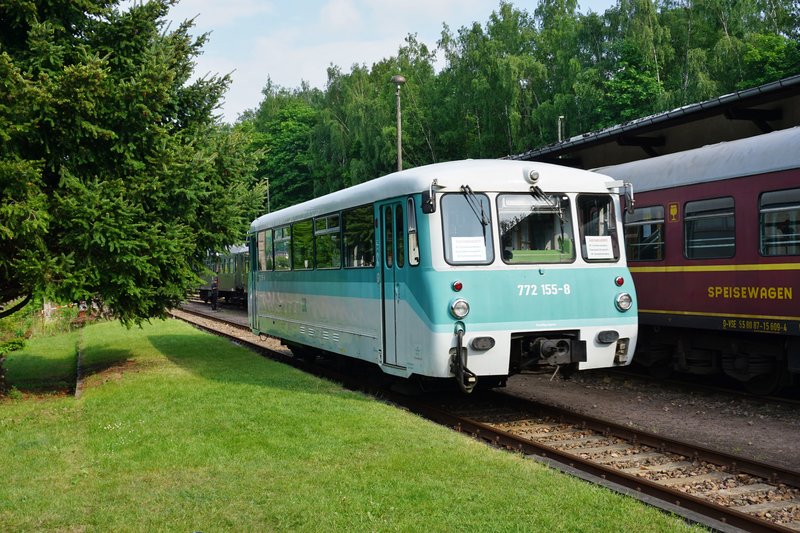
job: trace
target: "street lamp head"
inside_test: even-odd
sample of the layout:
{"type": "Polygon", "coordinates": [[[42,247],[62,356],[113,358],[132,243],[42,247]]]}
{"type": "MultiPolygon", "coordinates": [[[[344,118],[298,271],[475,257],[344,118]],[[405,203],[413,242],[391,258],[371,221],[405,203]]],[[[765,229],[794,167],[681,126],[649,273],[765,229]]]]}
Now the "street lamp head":
{"type": "Polygon", "coordinates": [[[398,75],[394,75],[391,79],[392,82],[399,86],[403,84],[407,81],[405,77],[401,75],[397,74],[398,75]]]}

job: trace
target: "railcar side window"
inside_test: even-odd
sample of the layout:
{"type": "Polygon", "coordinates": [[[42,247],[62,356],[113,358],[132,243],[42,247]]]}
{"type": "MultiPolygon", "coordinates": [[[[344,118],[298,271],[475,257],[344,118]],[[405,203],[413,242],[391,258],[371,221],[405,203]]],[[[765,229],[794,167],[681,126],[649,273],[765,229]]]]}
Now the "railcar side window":
{"type": "Polygon", "coordinates": [[[494,253],[490,203],[487,197],[483,194],[476,194],[468,191],[462,194],[456,193],[447,194],[442,197],[441,205],[444,239],[445,259],[450,264],[491,264],[494,260],[494,253]]]}
{"type": "Polygon", "coordinates": [[[418,238],[416,218],[415,203],[413,198],[407,198],[407,212],[408,222],[407,226],[408,242],[409,264],[413,266],[418,265],[420,261],[419,242],[418,238]]]}
{"type": "Polygon", "coordinates": [[[734,201],[732,197],[726,197],[690,202],[686,202],[684,210],[684,252],[687,259],[729,258],[735,256],[735,230],[734,201]]]}
{"type": "Polygon", "coordinates": [[[279,271],[286,271],[291,269],[291,259],[290,255],[291,251],[291,234],[289,225],[274,229],[274,243],[275,269],[279,271]]]}
{"type": "Polygon", "coordinates": [[[314,246],[313,223],[311,219],[308,219],[292,224],[292,264],[294,270],[309,270],[314,268],[314,246]]]}
{"type": "Polygon", "coordinates": [[[273,270],[273,248],[272,229],[258,232],[258,245],[257,243],[258,251],[258,264],[259,270],[264,271],[273,270]]]}
{"type": "Polygon", "coordinates": [[[405,261],[405,233],[403,230],[404,226],[403,221],[403,210],[401,206],[395,207],[395,214],[396,242],[396,248],[397,256],[396,261],[398,268],[403,268],[405,261]]]}
{"type": "Polygon", "coordinates": [[[571,263],[575,257],[575,251],[569,198],[565,195],[547,195],[535,197],[527,194],[500,194],[497,199],[503,262],[510,264],[547,263],[571,263]]]}
{"type": "Polygon", "coordinates": [[[250,251],[250,259],[254,262],[253,269],[256,271],[262,270],[261,265],[261,251],[263,248],[263,242],[258,233],[248,235],[247,244],[250,251]]]}
{"type": "Polygon", "coordinates": [[[602,262],[617,261],[619,257],[619,249],[617,236],[616,219],[612,197],[608,195],[580,195],[577,200],[582,255],[585,260],[593,262],[602,262]]]}
{"type": "Polygon", "coordinates": [[[338,269],[341,265],[341,237],[340,218],[338,214],[315,218],[315,228],[316,262],[317,268],[322,269],[338,269]]]}
{"type": "Polygon", "coordinates": [[[383,244],[384,252],[384,260],[385,266],[391,268],[393,265],[394,255],[394,227],[391,207],[386,207],[384,211],[384,246],[383,244]]]}
{"type": "Polygon", "coordinates": [[[800,255],[800,189],[790,189],[792,190],[774,191],[762,194],[760,201],[760,231],[761,239],[760,248],[761,254],[767,256],[800,255]]]}
{"type": "Polygon", "coordinates": [[[664,206],[651,206],[649,207],[636,207],[633,214],[626,214],[625,223],[625,240],[627,256],[629,261],[651,261],[664,260],[664,206]]]}
{"type": "Polygon", "coordinates": [[[375,267],[375,228],[373,216],[373,205],[368,205],[343,212],[343,232],[345,267],[351,268],[356,267],[375,267]]]}
{"type": "Polygon", "coordinates": [[[265,266],[264,270],[272,271],[275,268],[274,263],[273,238],[273,231],[270,229],[264,232],[265,235],[264,240],[264,246],[265,266]]]}

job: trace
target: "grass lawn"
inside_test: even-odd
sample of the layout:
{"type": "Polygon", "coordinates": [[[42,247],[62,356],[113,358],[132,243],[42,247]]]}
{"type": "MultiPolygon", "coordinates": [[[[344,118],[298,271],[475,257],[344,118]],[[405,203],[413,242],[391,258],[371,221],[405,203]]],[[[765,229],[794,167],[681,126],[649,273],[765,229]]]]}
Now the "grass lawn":
{"type": "Polygon", "coordinates": [[[80,339],[80,330],[58,335],[37,337],[27,341],[24,350],[9,353],[5,364],[8,384],[22,391],[54,391],[67,392],[74,389],[75,382],[78,347],[78,343],[80,339]]]}
{"type": "Polygon", "coordinates": [[[34,381],[29,373],[43,372],[40,363],[27,365],[26,360],[67,359],[79,341],[83,347],[85,364],[92,368],[81,397],[34,395],[0,401],[0,531],[425,531],[677,531],[690,529],[680,521],[629,499],[560,474],[534,462],[496,450],[410,414],[260,357],[238,346],[173,320],[128,330],[114,322],[85,327],[80,339],[69,333],[64,340],[48,339],[48,350],[32,341],[13,356],[9,378],[34,381]]]}

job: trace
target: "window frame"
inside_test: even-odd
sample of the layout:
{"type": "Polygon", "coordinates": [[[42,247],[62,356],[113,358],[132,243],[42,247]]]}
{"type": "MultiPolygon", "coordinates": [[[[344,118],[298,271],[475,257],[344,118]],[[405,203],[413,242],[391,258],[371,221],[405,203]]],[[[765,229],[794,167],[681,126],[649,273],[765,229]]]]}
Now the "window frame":
{"type": "MultiPolygon", "coordinates": [[[[787,257],[800,255],[800,188],[785,189],[769,191],[763,191],[759,196],[758,202],[759,232],[759,254],[763,257],[787,257]],[[790,224],[794,223],[794,234],[795,240],[784,243],[779,243],[768,245],[773,247],[784,246],[791,246],[798,250],[793,253],[775,253],[767,254],[765,248],[765,235],[767,226],[765,223],[765,214],[779,213],[788,212],[786,220],[787,229],[793,229],[790,224]],[[765,196],[778,195],[787,195],[787,193],[794,193],[798,195],[798,200],[790,197],[792,202],[797,200],[797,204],[789,204],[788,207],[769,207],[777,204],[768,204],[767,208],[764,207],[764,200],[765,196]],[[796,215],[791,222],[792,214],[796,215]]],[[[781,231],[784,229],[779,226],[784,222],[774,222],[770,224],[781,231]]]]}
{"type": "MultiPolygon", "coordinates": [[[[722,196],[688,201],[683,204],[683,254],[685,259],[693,261],[699,260],[724,259],[730,259],[735,257],[736,253],[736,217],[735,198],[732,196],[722,196]],[[701,220],[723,219],[727,220],[731,220],[733,224],[730,230],[730,237],[725,237],[732,242],[730,255],[716,255],[705,257],[690,256],[689,252],[690,237],[689,224],[701,220]],[[725,206],[714,209],[706,209],[695,214],[690,214],[690,207],[694,204],[708,204],[722,200],[730,200],[730,207],[725,206]],[[715,212],[723,209],[729,209],[731,210],[720,213],[715,212]]],[[[730,245],[723,244],[716,247],[726,247],[730,245]]],[[[699,239],[691,239],[691,242],[699,241],[699,239]]]]}
{"type": "Polygon", "coordinates": [[[623,225],[624,231],[624,241],[626,252],[628,262],[645,262],[664,261],[666,254],[666,210],[663,204],[654,204],[641,207],[635,207],[634,213],[630,214],[626,213],[623,225]],[[632,227],[640,228],[646,225],[656,225],[660,234],[660,241],[655,242],[657,258],[653,259],[649,258],[645,259],[638,258],[639,254],[634,257],[632,246],[644,247],[649,245],[642,243],[641,236],[641,232],[637,231],[637,242],[629,247],[628,233],[628,229],[632,227]],[[660,211],[660,219],[657,212],[653,218],[633,221],[629,222],[628,217],[637,214],[637,211],[646,212],[653,210],[660,211]]]}
{"type": "Polygon", "coordinates": [[[343,259],[342,264],[344,269],[374,269],[377,263],[376,258],[377,249],[376,240],[376,221],[374,204],[365,204],[340,211],[340,221],[342,229],[342,253],[343,259]],[[350,264],[350,253],[353,248],[357,248],[363,243],[368,241],[360,239],[354,243],[349,242],[348,236],[352,238],[356,233],[348,233],[348,215],[357,211],[363,212],[363,215],[369,214],[369,224],[370,230],[368,233],[371,237],[371,249],[366,251],[365,254],[371,252],[371,262],[360,265],[356,264],[350,264]]]}
{"type": "Polygon", "coordinates": [[[319,270],[336,270],[342,268],[343,263],[342,258],[342,220],[340,211],[332,214],[322,215],[314,218],[313,230],[314,234],[315,264],[315,268],[319,270]],[[318,241],[321,238],[329,238],[336,240],[335,246],[331,247],[331,250],[339,251],[335,257],[338,261],[338,265],[331,261],[331,266],[320,266],[320,257],[319,259],[320,247],[318,241]],[[336,218],[336,226],[332,228],[329,221],[336,218]],[[323,220],[324,222],[324,227],[320,227],[323,220]]]}
{"type": "Polygon", "coordinates": [[[274,271],[284,272],[292,270],[292,261],[291,226],[287,224],[273,228],[274,271]],[[286,253],[286,257],[287,263],[285,267],[279,263],[278,258],[279,253],[286,253]],[[279,252],[279,244],[281,249],[279,252]]]}
{"type": "Polygon", "coordinates": [[[291,225],[291,265],[293,271],[307,271],[315,269],[315,250],[314,227],[313,219],[308,218],[293,222],[291,225]],[[308,249],[301,246],[306,238],[307,240],[308,249]],[[302,265],[299,261],[303,261],[302,265]]]}
{"type": "Polygon", "coordinates": [[[577,195],[575,201],[575,208],[577,216],[577,222],[581,257],[584,262],[593,264],[604,263],[618,263],[621,259],[621,255],[619,247],[619,229],[617,226],[617,203],[612,195],[607,193],[596,193],[582,193],[577,195]],[[587,236],[585,226],[593,221],[584,221],[583,216],[584,210],[581,204],[582,200],[587,198],[603,198],[608,200],[607,205],[610,206],[610,215],[607,222],[608,234],[604,235],[588,235],[588,237],[607,237],[611,239],[612,253],[612,257],[589,258],[589,247],[586,240],[587,236]]]}
{"type": "MultiPolygon", "coordinates": [[[[574,224],[572,214],[573,201],[568,194],[563,192],[545,193],[547,205],[539,203],[531,206],[530,214],[536,214],[533,208],[538,207],[558,208],[565,212],[571,245],[571,252],[566,261],[559,260],[566,255],[562,248],[558,255],[559,261],[514,261],[512,257],[506,257],[507,252],[513,255],[514,252],[542,252],[546,253],[559,250],[556,248],[552,248],[554,240],[550,240],[551,248],[543,247],[515,248],[512,243],[511,250],[507,250],[504,238],[512,228],[516,227],[525,220],[530,228],[531,223],[526,216],[504,232],[502,225],[504,221],[503,216],[515,211],[510,204],[500,206],[505,197],[519,197],[536,201],[541,199],[533,196],[529,193],[517,192],[503,192],[497,194],[495,199],[498,219],[497,225],[501,249],[501,259],[505,265],[563,265],[575,263],[577,256],[575,246],[574,224]],[[549,200],[555,198],[560,202],[557,206],[550,205],[549,200]],[[564,201],[567,205],[563,206],[564,201]]],[[[540,232],[533,237],[541,237],[546,234],[540,232]]],[[[531,243],[531,235],[527,234],[528,244],[531,243]]],[[[539,217],[547,213],[538,213],[539,217]]],[[[558,216],[551,212],[546,214],[558,216]]]]}
{"type": "MultiPolygon", "coordinates": [[[[484,245],[486,253],[486,259],[482,261],[475,261],[471,260],[461,261],[457,261],[452,258],[452,240],[448,245],[448,238],[459,237],[451,235],[448,231],[448,221],[446,217],[455,208],[446,206],[451,201],[450,198],[459,198],[468,201],[464,192],[450,192],[442,195],[440,199],[441,223],[442,230],[441,235],[443,247],[443,255],[446,263],[452,266],[485,266],[493,264],[495,260],[494,230],[491,201],[487,194],[483,192],[473,193],[475,197],[485,200],[486,209],[484,214],[488,215],[488,221],[484,229],[484,245]]],[[[477,215],[471,214],[467,216],[475,216],[477,221],[477,215]]],[[[472,238],[468,236],[464,238],[472,238]]]]}
{"type": "Polygon", "coordinates": [[[420,265],[421,256],[419,242],[419,236],[417,222],[415,201],[413,197],[408,197],[406,204],[406,225],[408,261],[409,266],[414,267],[420,265]]]}

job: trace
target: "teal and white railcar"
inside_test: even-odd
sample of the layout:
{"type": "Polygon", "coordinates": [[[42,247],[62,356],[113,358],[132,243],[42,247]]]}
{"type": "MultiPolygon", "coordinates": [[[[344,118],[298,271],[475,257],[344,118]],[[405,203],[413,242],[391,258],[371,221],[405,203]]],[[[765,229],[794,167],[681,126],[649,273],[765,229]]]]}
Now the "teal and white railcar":
{"type": "Polygon", "coordinates": [[[254,333],[278,337],[295,352],[321,351],[356,358],[378,365],[385,373],[405,378],[454,378],[462,389],[469,392],[478,382],[490,386],[504,385],[507,376],[542,365],[585,369],[629,365],[637,339],[636,294],[627,268],[621,228],[620,197],[626,191],[622,183],[595,173],[540,163],[499,160],[465,160],[404,170],[260,217],[252,223],[248,240],[251,260],[248,300],[250,326],[254,333]]]}

